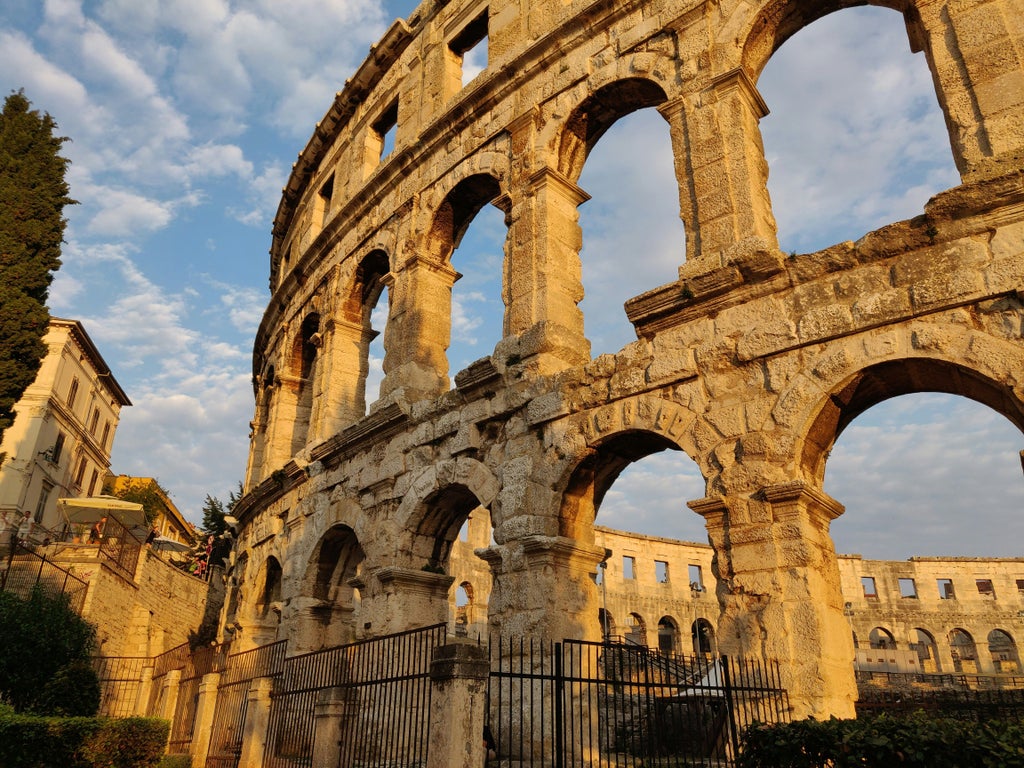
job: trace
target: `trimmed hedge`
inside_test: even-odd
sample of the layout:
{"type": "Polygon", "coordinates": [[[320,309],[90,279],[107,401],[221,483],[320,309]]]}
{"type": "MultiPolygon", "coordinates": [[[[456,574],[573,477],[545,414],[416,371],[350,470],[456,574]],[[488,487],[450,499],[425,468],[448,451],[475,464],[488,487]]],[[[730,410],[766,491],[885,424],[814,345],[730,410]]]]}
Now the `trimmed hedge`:
{"type": "Polygon", "coordinates": [[[772,725],[755,724],[744,732],[737,768],[888,768],[895,765],[904,768],[1024,768],[1024,723],[993,721],[982,723],[931,717],[919,713],[906,717],[895,718],[885,715],[855,720],[802,721],[772,725]]]}
{"type": "Polygon", "coordinates": [[[170,726],[167,721],[149,718],[134,718],[118,719],[87,717],[45,717],[15,714],[0,716],[0,765],[4,768],[145,768],[158,765],[167,741],[170,726]]]}

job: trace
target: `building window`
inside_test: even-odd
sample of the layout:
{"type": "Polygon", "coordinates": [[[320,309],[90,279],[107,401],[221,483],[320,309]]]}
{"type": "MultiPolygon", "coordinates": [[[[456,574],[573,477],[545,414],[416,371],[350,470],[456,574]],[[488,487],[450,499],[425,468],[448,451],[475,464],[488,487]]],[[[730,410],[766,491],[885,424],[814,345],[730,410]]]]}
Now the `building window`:
{"type": "Polygon", "coordinates": [[[87,461],[84,456],[80,458],[75,475],[74,482],[75,486],[81,488],[87,466],[87,461]]]}
{"type": "Polygon", "coordinates": [[[108,420],[104,425],[102,436],[100,443],[102,449],[106,450],[108,447],[107,443],[108,441],[111,426],[108,420]]]}
{"type": "Polygon", "coordinates": [[[95,468],[91,474],[91,476],[87,493],[88,496],[93,496],[95,491],[98,478],[98,472],[95,468]]]}
{"type": "Polygon", "coordinates": [[[54,485],[48,481],[44,481],[41,490],[34,516],[35,523],[41,523],[45,512],[49,497],[53,489],[54,485]]]}
{"type": "Polygon", "coordinates": [[[912,578],[899,578],[899,585],[900,593],[902,598],[912,598],[916,599],[918,597],[916,587],[915,580],[912,578]]]}
{"type": "Polygon", "coordinates": [[[316,218],[315,225],[321,230],[329,220],[335,181],[335,175],[332,173],[325,183],[320,187],[316,204],[316,218]]]}
{"type": "Polygon", "coordinates": [[[668,562],[665,561],[655,560],[655,569],[656,581],[659,583],[669,583],[669,569],[668,562]]]}
{"type": "Polygon", "coordinates": [[[70,386],[66,401],[69,408],[73,408],[74,406],[79,388],[79,382],[78,378],[74,378],[70,386]]]}
{"type": "Polygon", "coordinates": [[[631,556],[623,556],[623,578],[626,580],[632,580],[636,578],[635,565],[635,557],[631,556]]]}
{"type": "Polygon", "coordinates": [[[372,126],[374,132],[380,143],[379,159],[382,160],[394,150],[398,118],[398,103],[396,99],[382,114],[372,126]]]}
{"type": "Polygon", "coordinates": [[[955,593],[952,580],[947,578],[937,579],[937,583],[940,599],[955,599],[955,593]]]}
{"type": "Polygon", "coordinates": [[[480,15],[466,25],[463,29],[449,44],[449,49],[456,58],[461,69],[461,83],[464,87],[488,66],[488,10],[484,9],[480,15]]]}
{"type": "Polygon", "coordinates": [[[1024,579],[1016,579],[1016,586],[1020,594],[1024,594],[1024,579]]]}
{"type": "Polygon", "coordinates": [[[65,437],[63,433],[58,433],[55,444],[52,449],[52,453],[49,460],[54,464],[59,464],[62,454],[65,442],[65,437]]]}
{"type": "Polygon", "coordinates": [[[688,567],[688,575],[691,591],[696,592],[704,592],[705,590],[702,574],[702,570],[700,565],[690,564],[688,567]]]}
{"type": "Polygon", "coordinates": [[[864,597],[871,599],[877,599],[878,595],[876,586],[875,577],[866,576],[861,578],[861,581],[864,597]]]}
{"type": "Polygon", "coordinates": [[[98,424],[100,414],[98,408],[94,408],[91,418],[89,428],[89,432],[95,437],[98,424]]]}
{"type": "Polygon", "coordinates": [[[976,583],[979,594],[991,597],[995,597],[994,587],[993,582],[989,579],[976,579],[976,583]]]}

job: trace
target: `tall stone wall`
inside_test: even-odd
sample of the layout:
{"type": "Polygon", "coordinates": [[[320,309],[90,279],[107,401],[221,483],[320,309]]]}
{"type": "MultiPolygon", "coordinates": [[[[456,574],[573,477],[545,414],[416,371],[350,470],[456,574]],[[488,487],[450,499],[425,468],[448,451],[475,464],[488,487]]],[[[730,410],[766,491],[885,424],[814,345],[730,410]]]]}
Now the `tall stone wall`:
{"type": "Polygon", "coordinates": [[[480,552],[490,571],[489,629],[502,634],[596,638],[600,597],[594,575],[605,554],[593,531],[595,515],[607,489],[627,464],[662,449],[681,450],[696,462],[706,480],[706,497],[689,502],[705,519],[714,557],[716,629],[722,651],[779,659],[796,714],[853,714],[852,637],[829,524],[844,508],[821,490],[825,459],[839,433],[855,416],[887,397],[924,390],[957,393],[983,402],[1024,427],[1022,312],[1024,229],[1022,12],[1020,0],[907,1],[901,5],[911,46],[928,59],[962,184],[930,200],[922,215],[813,254],[783,254],[778,248],[757,121],[767,113],[756,80],[773,51],[800,28],[847,3],[776,0],[758,2],[497,0],[490,3],[426,0],[409,20],[396,22],[330,106],[295,165],[275,220],[268,305],[254,346],[255,413],[245,495],[236,509],[241,529],[223,627],[244,646],[287,636],[306,648],[446,620],[453,578],[447,566],[461,524],[480,506],[490,513],[493,540],[480,552]],[[593,361],[582,329],[578,207],[588,196],[577,183],[591,147],[616,120],[641,107],[658,109],[671,133],[687,256],[677,279],[626,302],[638,341],[593,361]],[[457,373],[448,370],[453,250],[475,213],[491,202],[505,213],[504,336],[490,356],[457,373]],[[389,299],[382,396],[365,411],[371,310],[386,286],[389,299]],[[462,53],[484,30],[489,65],[463,88],[462,53]],[[380,159],[386,135],[395,149],[380,159]]]}

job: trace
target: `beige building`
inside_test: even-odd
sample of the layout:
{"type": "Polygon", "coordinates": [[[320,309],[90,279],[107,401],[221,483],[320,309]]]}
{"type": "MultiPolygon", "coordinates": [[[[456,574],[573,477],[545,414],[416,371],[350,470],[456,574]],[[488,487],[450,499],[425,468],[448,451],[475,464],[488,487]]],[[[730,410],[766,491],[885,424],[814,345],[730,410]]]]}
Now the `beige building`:
{"type": "Polygon", "coordinates": [[[103,485],[107,492],[120,498],[128,490],[134,490],[152,495],[158,502],[158,511],[155,518],[149,522],[157,531],[157,535],[183,544],[192,545],[197,541],[195,527],[185,519],[172,500],[154,478],[142,477],[134,477],[126,475],[106,475],[103,485]]]}
{"type": "Polygon", "coordinates": [[[0,471],[0,511],[7,514],[9,520],[20,521],[27,511],[34,522],[32,537],[36,542],[62,534],[64,522],[57,506],[57,499],[90,496],[101,493],[102,479],[109,469],[111,451],[121,409],[131,404],[81,323],[52,317],[44,341],[48,350],[35,380],[15,407],[16,415],[13,425],[5,431],[1,451],[7,454],[0,471]]]}
{"type": "MultiPolygon", "coordinates": [[[[596,513],[624,467],[661,450],[680,450],[698,464],[706,495],[685,502],[704,519],[718,580],[683,610],[661,614],[655,596],[636,585],[637,608],[609,608],[618,630],[652,637],[662,616],[674,616],[681,636],[691,620],[713,616],[720,650],[777,661],[796,716],[850,716],[856,694],[848,594],[829,530],[845,507],[822,490],[826,461],[839,435],[859,415],[887,398],[929,390],[961,395],[983,403],[1024,430],[1024,188],[1023,182],[1024,37],[1019,0],[908,1],[898,4],[907,44],[925,62],[949,134],[927,152],[950,152],[960,178],[911,217],[809,254],[780,249],[759,123],[771,107],[757,90],[760,73],[788,38],[846,4],[798,0],[653,0],[649,2],[574,0],[425,0],[407,20],[397,20],[332,101],[294,165],[274,221],[269,270],[271,294],[253,349],[254,418],[244,497],[237,503],[238,549],[224,624],[243,648],[286,637],[299,649],[446,621],[450,610],[451,553],[462,524],[483,506],[494,527],[480,551],[491,576],[488,629],[508,637],[599,639],[602,590],[594,579],[606,554],[596,513]],[[637,338],[614,353],[592,357],[581,306],[583,171],[597,142],[622,118],[644,108],[657,113],[671,142],[681,221],[678,276],[601,312],[622,312],[637,338]],[[489,204],[504,213],[503,337],[486,356],[458,372],[449,368],[455,251],[478,212],[489,204]],[[384,358],[379,400],[366,391],[370,343],[383,329],[384,358]],[[485,46],[487,66],[470,82],[462,78],[464,55],[485,46]],[[372,327],[373,310],[386,294],[386,325],[372,327]]],[[[669,563],[670,580],[696,581],[669,563]]]]}

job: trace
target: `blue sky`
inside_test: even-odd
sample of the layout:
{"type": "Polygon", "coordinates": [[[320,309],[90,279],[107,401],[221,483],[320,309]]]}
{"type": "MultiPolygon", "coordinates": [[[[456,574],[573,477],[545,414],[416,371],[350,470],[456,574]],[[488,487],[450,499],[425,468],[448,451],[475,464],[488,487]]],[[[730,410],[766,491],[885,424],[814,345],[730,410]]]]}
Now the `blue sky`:
{"type": "MultiPolygon", "coordinates": [[[[23,88],[36,107],[52,114],[67,137],[72,195],[82,203],[69,210],[64,262],[50,294],[53,314],[82,320],[135,404],[124,411],[112,458],[115,472],[158,476],[188,517],[197,521],[205,493],[225,497],[243,475],[252,413],[251,343],[268,296],[270,226],[289,168],[333,97],[395,16],[409,16],[415,4],[366,0],[6,0],[0,7],[0,90],[23,88]]],[[[844,11],[817,22],[780,48],[757,85],[773,113],[761,121],[782,248],[809,252],[920,212],[929,195],[958,183],[924,57],[910,53],[901,16],[888,10],[863,8],[844,11]]],[[[898,559],[913,554],[1020,555],[1024,531],[1020,433],[1000,416],[964,400],[926,395],[889,401],[855,421],[838,443],[827,468],[826,489],[849,509],[834,526],[838,550],[898,559]]],[[[685,255],[665,122],[649,109],[621,121],[598,143],[580,183],[594,198],[581,208],[586,327],[595,354],[617,350],[634,337],[621,309],[624,299],[673,279],[685,255]]],[[[702,482],[685,456],[661,453],[629,468],[609,494],[597,522],[631,530],[703,540],[700,523],[683,502],[704,495],[702,482]]],[[[499,269],[504,226],[496,211],[482,212],[452,260],[464,277],[455,287],[451,372],[490,352],[500,333],[499,269]]]]}

